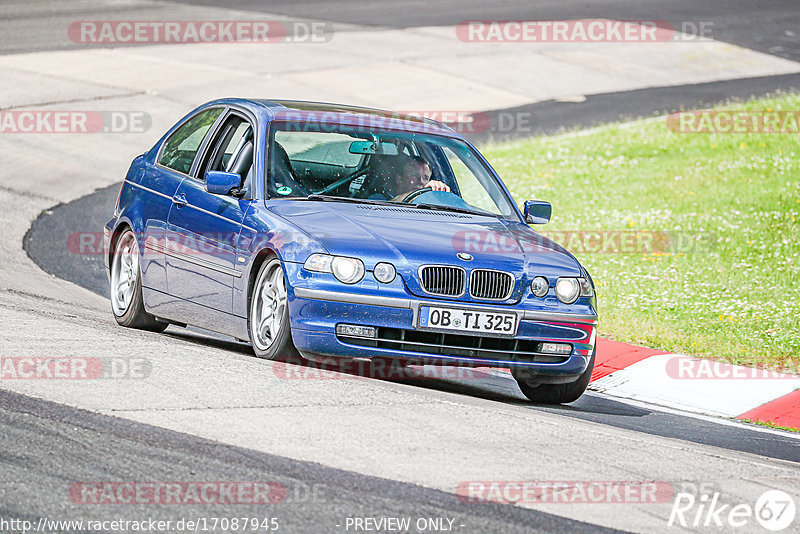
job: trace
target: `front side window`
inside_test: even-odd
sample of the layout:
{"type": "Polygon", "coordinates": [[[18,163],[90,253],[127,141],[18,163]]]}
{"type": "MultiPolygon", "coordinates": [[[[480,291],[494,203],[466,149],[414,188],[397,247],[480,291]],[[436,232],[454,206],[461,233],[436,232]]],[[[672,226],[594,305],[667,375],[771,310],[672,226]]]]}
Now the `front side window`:
{"type": "Polygon", "coordinates": [[[165,142],[158,163],[183,174],[189,174],[194,160],[203,140],[211,127],[222,112],[222,108],[213,108],[199,113],[180,126],[165,142]]]}
{"type": "Polygon", "coordinates": [[[218,130],[217,134],[209,145],[211,148],[198,168],[198,178],[204,180],[206,171],[217,171],[234,172],[241,175],[244,180],[251,168],[253,159],[253,128],[247,120],[237,115],[231,115],[218,130]]]}
{"type": "Polygon", "coordinates": [[[304,123],[273,123],[268,142],[267,191],[270,198],[318,198],[323,196],[328,200],[379,202],[398,204],[411,204],[424,208],[463,211],[512,219],[518,219],[513,205],[498,182],[471,147],[461,140],[429,134],[304,123]]]}

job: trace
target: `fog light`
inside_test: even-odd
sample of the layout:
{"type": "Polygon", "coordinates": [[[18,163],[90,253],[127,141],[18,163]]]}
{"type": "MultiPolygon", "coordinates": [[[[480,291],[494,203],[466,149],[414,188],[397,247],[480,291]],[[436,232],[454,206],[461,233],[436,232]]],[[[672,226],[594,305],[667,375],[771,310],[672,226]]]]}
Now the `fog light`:
{"type": "Polygon", "coordinates": [[[395,267],[391,264],[382,262],[375,265],[373,272],[375,278],[382,283],[390,283],[394,280],[396,275],[396,271],[395,267]]]}
{"type": "Polygon", "coordinates": [[[572,349],[570,344],[543,342],[540,347],[540,353],[563,355],[567,355],[571,353],[572,349]]]}
{"type": "Polygon", "coordinates": [[[538,297],[542,297],[546,296],[549,290],[549,283],[546,278],[541,276],[536,276],[533,280],[531,284],[531,289],[533,294],[538,297]]]}
{"type": "Polygon", "coordinates": [[[355,325],[341,324],[336,325],[336,331],[337,335],[350,337],[371,338],[376,338],[376,328],[368,326],[355,325]]]}

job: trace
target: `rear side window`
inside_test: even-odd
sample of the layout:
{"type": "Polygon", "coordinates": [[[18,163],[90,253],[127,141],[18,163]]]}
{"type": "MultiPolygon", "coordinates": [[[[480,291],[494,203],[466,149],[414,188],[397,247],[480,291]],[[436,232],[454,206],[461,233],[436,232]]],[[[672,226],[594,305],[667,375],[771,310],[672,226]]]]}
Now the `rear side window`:
{"type": "Polygon", "coordinates": [[[158,163],[183,174],[189,174],[192,164],[199,148],[208,131],[222,112],[222,108],[214,108],[199,113],[190,119],[175,131],[165,143],[158,163]]]}

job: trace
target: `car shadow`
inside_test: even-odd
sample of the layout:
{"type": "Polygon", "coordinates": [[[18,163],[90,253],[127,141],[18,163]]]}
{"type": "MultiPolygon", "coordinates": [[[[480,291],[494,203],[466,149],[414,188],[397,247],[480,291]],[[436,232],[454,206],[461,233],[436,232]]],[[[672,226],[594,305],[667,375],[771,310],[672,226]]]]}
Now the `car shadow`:
{"type": "Polygon", "coordinates": [[[527,400],[518,388],[515,381],[509,376],[508,380],[509,384],[504,386],[505,391],[499,390],[495,384],[489,380],[472,383],[459,383],[442,380],[428,380],[406,381],[405,383],[418,387],[466,395],[477,398],[555,412],[578,414],[602,414],[608,416],[633,417],[643,417],[650,415],[653,411],[637,407],[589,392],[585,394],[573,403],[560,405],[538,404],[527,400]]]}
{"type": "Polygon", "coordinates": [[[255,357],[253,354],[249,344],[237,341],[232,338],[224,338],[220,335],[193,328],[185,329],[170,326],[162,335],[177,339],[201,346],[217,348],[255,357]]]}
{"type": "MultiPolygon", "coordinates": [[[[634,417],[645,417],[653,412],[589,392],[573,403],[561,405],[534,404],[525,398],[510,373],[498,369],[437,366],[409,366],[403,369],[389,364],[375,365],[369,363],[349,360],[336,361],[332,359],[321,362],[317,361],[292,359],[282,362],[286,365],[297,365],[306,373],[313,373],[316,377],[321,373],[343,373],[365,379],[404,384],[419,388],[457,394],[496,402],[569,415],[592,414],[601,414],[605,416],[634,417]]],[[[254,358],[250,345],[224,336],[196,328],[182,329],[171,327],[163,335],[201,346],[209,346],[233,352],[254,358]]]]}

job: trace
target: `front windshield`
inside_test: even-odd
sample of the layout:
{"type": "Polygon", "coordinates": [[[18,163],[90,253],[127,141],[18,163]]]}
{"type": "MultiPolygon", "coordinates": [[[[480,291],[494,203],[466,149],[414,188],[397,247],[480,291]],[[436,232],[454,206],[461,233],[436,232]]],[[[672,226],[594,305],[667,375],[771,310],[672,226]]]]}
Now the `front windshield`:
{"type": "Polygon", "coordinates": [[[495,179],[471,148],[461,140],[426,134],[319,124],[282,122],[274,123],[270,133],[267,168],[267,190],[269,198],[301,198],[407,204],[422,208],[450,210],[517,219],[513,206],[495,179]]]}

